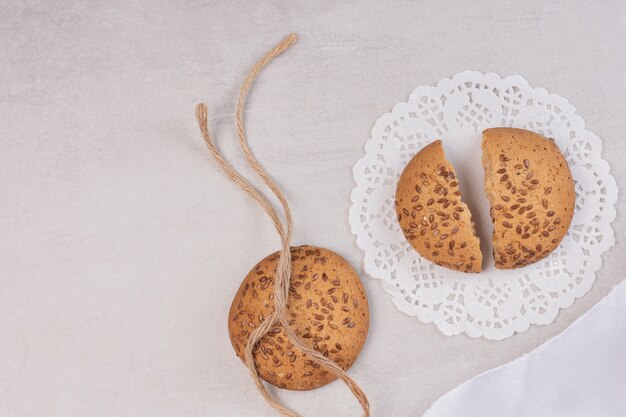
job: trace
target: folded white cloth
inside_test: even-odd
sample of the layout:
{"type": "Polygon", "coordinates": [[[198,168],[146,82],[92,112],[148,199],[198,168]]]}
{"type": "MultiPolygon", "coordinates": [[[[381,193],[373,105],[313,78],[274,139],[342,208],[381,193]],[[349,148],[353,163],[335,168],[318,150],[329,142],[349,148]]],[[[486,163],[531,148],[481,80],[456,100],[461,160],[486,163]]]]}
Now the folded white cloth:
{"type": "Polygon", "coordinates": [[[509,363],[480,375],[459,386],[436,401],[426,413],[424,417],[572,417],[626,417],[626,280],[613,289],[610,294],[560,334],[529,353],[509,363]]]}

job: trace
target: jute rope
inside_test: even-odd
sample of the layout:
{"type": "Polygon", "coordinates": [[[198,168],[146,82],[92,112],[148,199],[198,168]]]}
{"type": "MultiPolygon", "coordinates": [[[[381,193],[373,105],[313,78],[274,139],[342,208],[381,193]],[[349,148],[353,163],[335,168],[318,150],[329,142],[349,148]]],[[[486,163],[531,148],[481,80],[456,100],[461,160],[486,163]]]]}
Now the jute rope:
{"type": "Polygon", "coordinates": [[[296,34],[290,34],[260,60],[256,64],[245,79],[240,91],[236,113],[236,120],[239,143],[244,152],[248,163],[275,195],[283,208],[285,222],[282,221],[276,210],[267,198],[226,161],[216,146],[208,130],[207,106],[203,103],[196,105],[196,115],[203,138],[210,152],[226,174],[260,205],[270,217],[280,237],[281,245],[274,283],[274,294],[275,310],[251,334],[246,346],[244,358],[247,367],[258,389],[269,404],[285,416],[298,417],[298,415],[284,406],[268,392],[260,377],[254,361],[253,352],[256,345],[276,324],[280,324],[293,345],[338,377],[344,381],[361,405],[364,417],[369,417],[369,404],[365,394],[354,380],[350,378],[342,368],[330,359],[303,343],[290,327],[287,321],[286,315],[288,292],[291,276],[291,263],[290,246],[292,230],[292,217],[287,201],[279,188],[263,168],[249,148],[245,133],[243,117],[246,97],[256,76],[270,61],[293,45],[297,39],[296,34]]]}

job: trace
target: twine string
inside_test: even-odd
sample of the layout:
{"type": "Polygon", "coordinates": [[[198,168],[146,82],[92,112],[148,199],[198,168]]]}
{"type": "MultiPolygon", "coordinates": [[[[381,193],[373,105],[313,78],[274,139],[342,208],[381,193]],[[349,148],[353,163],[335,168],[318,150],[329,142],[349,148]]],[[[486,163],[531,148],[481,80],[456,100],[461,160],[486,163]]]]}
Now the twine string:
{"type": "Polygon", "coordinates": [[[369,405],[366,395],[358,385],[338,364],[307,345],[298,337],[288,324],[286,312],[291,273],[291,260],[290,247],[292,231],[292,216],[286,199],[278,186],[260,164],[249,147],[244,128],[244,113],[246,98],[255,78],[270,61],[293,45],[297,40],[296,34],[290,34],[257,62],[246,78],[240,90],[236,113],[236,121],[239,143],[246,157],[247,162],[273,193],[281,204],[286,223],[283,223],[277,211],[269,200],[234,168],[225,159],[215,145],[208,128],[208,114],[206,104],[201,103],[196,106],[196,116],[202,136],[210,152],[224,172],[264,209],[272,221],[281,241],[281,245],[274,283],[274,310],[251,334],[245,347],[244,360],[250,374],[258,389],[268,403],[283,415],[289,417],[300,417],[296,413],[288,409],[269,393],[262,381],[254,360],[254,349],[260,341],[275,325],[280,324],[289,340],[298,348],[345,383],[359,402],[363,411],[363,417],[369,417],[369,405]]]}

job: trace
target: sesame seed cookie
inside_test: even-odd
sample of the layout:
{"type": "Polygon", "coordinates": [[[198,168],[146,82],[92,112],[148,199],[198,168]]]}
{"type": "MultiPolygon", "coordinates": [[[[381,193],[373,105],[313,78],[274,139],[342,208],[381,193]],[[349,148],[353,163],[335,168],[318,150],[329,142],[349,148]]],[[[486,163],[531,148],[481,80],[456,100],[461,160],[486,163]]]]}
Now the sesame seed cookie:
{"type": "Polygon", "coordinates": [[[413,157],[401,174],[396,192],[396,211],[399,223],[406,238],[421,256],[441,266],[465,272],[480,272],[482,260],[479,241],[468,208],[462,201],[455,172],[450,163],[446,160],[441,140],[436,140],[423,148],[413,157]]]}
{"type": "MultiPolygon", "coordinates": [[[[292,265],[292,275],[287,306],[287,315],[290,326],[301,339],[346,370],[354,363],[367,337],[369,325],[369,310],[367,296],[357,273],[340,255],[327,249],[311,246],[291,247],[292,265]]],[[[280,325],[276,325],[261,340],[254,349],[254,357],[259,373],[264,380],[278,387],[293,390],[307,390],[317,388],[337,378],[293,345],[280,325]]],[[[263,259],[246,276],[234,298],[229,312],[228,327],[231,342],[237,355],[243,360],[245,347],[250,334],[274,311],[274,277],[279,256],[277,251],[263,259]]]]}
{"type": "Polygon", "coordinates": [[[494,225],[493,240],[494,256],[496,268],[507,269],[521,267],[537,261],[549,255],[559,244],[567,232],[574,212],[575,197],[574,182],[568,165],[554,141],[527,130],[511,128],[492,128],[484,131],[482,144],[483,156],[482,160],[485,171],[485,179],[484,188],[491,205],[491,215],[494,225]]]}

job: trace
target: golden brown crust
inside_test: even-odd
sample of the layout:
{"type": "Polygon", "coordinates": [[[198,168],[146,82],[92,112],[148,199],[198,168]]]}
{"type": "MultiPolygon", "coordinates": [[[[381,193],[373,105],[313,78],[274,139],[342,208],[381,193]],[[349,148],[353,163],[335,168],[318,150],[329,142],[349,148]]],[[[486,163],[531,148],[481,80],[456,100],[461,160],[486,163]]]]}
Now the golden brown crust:
{"type": "Polygon", "coordinates": [[[396,191],[396,211],[401,228],[408,241],[420,255],[439,265],[465,272],[480,272],[482,260],[479,240],[475,233],[469,210],[462,201],[455,172],[445,157],[441,141],[437,140],[421,149],[411,160],[402,173],[396,191]]]}
{"type": "MultiPolygon", "coordinates": [[[[369,325],[369,312],[367,296],[357,273],[340,255],[327,249],[310,246],[291,247],[292,261],[292,276],[287,308],[290,326],[303,341],[333,360],[345,370],[354,363],[366,339],[369,325]]],[[[309,390],[326,384],[336,379],[334,375],[310,359],[289,341],[281,326],[276,325],[261,341],[254,350],[255,361],[262,378],[273,385],[290,390],[309,390]]],[[[248,274],[242,283],[231,305],[228,324],[230,340],[238,356],[243,359],[245,346],[251,333],[274,309],[273,292],[274,278],[278,257],[277,251],[259,262],[248,274]]]]}
{"type": "Polygon", "coordinates": [[[485,173],[485,191],[491,203],[491,214],[494,224],[493,243],[496,268],[503,269],[522,267],[545,257],[557,247],[567,232],[573,215],[575,200],[574,183],[568,164],[554,142],[542,136],[527,130],[510,128],[493,128],[484,131],[482,144],[485,173]]]}

